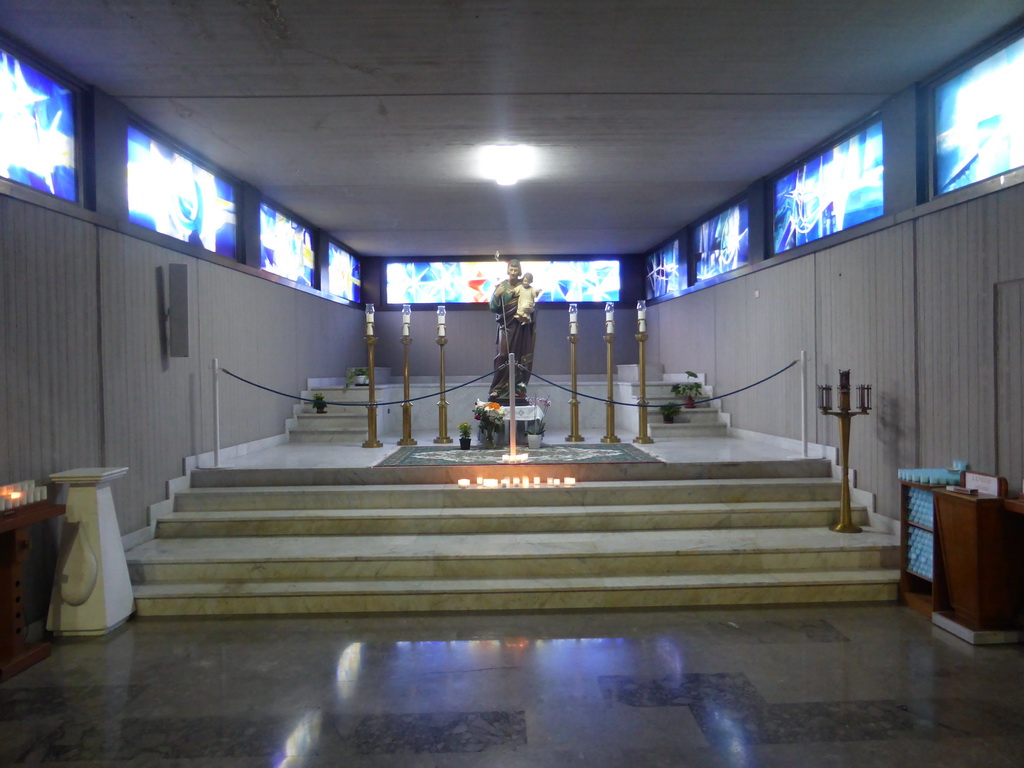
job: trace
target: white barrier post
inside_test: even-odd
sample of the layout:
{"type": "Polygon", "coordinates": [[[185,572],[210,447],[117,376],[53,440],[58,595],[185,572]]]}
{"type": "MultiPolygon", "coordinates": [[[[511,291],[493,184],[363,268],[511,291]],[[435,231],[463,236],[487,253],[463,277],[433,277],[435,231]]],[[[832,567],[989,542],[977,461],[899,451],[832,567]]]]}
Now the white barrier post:
{"type": "Polygon", "coordinates": [[[808,383],[807,378],[807,368],[806,351],[802,349],[800,353],[801,371],[801,424],[802,446],[802,457],[807,459],[808,455],[807,417],[806,399],[808,383]]]}
{"type": "Polygon", "coordinates": [[[220,467],[220,447],[221,443],[220,434],[220,409],[219,386],[219,376],[220,368],[218,359],[214,357],[213,364],[214,413],[214,467],[220,467]]]}

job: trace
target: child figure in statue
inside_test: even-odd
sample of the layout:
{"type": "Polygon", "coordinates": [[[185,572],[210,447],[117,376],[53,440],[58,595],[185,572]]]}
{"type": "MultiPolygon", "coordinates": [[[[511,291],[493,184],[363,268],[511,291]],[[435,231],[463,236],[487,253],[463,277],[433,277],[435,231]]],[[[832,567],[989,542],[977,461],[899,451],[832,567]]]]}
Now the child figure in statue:
{"type": "Polygon", "coordinates": [[[536,302],[537,298],[542,291],[532,286],[533,276],[531,272],[526,272],[522,277],[521,284],[514,289],[517,297],[517,306],[515,316],[522,324],[533,323],[532,317],[535,311],[536,302]]]}

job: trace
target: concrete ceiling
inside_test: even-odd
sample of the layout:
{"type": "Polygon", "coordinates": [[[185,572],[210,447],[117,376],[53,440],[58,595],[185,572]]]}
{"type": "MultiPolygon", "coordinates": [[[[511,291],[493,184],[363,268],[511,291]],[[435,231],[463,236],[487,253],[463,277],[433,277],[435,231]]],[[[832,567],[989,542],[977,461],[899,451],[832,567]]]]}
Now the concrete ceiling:
{"type": "Polygon", "coordinates": [[[1023,0],[367,0],[0,0],[0,31],[125,103],[138,116],[367,256],[485,255],[491,253],[594,255],[640,253],[871,111],[894,94],[1024,18],[1023,0]],[[506,188],[478,177],[475,151],[481,144],[523,142],[540,149],[537,177],[506,188]]]}

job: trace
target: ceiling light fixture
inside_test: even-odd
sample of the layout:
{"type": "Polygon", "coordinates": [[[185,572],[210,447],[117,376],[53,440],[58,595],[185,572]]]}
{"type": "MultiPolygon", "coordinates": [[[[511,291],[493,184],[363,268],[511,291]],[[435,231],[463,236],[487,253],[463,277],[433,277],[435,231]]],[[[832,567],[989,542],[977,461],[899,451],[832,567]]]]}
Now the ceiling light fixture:
{"type": "Polygon", "coordinates": [[[503,144],[505,145],[488,145],[480,148],[480,171],[483,178],[491,179],[504,186],[513,185],[521,179],[527,178],[533,175],[536,169],[536,150],[532,147],[525,145],[503,144]]]}

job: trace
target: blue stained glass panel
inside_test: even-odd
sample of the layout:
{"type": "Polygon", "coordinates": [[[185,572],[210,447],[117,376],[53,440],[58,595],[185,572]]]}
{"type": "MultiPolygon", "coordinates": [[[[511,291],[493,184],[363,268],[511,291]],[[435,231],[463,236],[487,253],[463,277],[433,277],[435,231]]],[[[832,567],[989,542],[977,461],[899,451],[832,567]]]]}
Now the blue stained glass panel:
{"type": "Polygon", "coordinates": [[[1024,99],[1021,94],[1024,82],[1024,38],[1010,45],[936,88],[935,95],[935,172],[937,193],[942,194],[1024,165],[1024,99]]]}
{"type": "Polygon", "coordinates": [[[707,220],[697,227],[694,232],[694,250],[697,257],[697,282],[702,281],[733,270],[747,263],[749,244],[748,206],[745,201],[707,220]]]}
{"type": "Polygon", "coordinates": [[[774,252],[779,253],[881,216],[883,212],[883,142],[882,125],[880,120],[855,136],[799,167],[776,182],[774,190],[774,252]]]}
{"type": "Polygon", "coordinates": [[[646,295],[648,300],[679,294],[687,281],[687,277],[679,262],[679,244],[677,239],[645,257],[646,258],[646,295]]]}
{"type": "Polygon", "coordinates": [[[233,186],[229,183],[133,127],[129,126],[127,136],[127,193],[130,222],[193,244],[234,259],[236,243],[236,215],[233,186]]]}
{"type": "Polygon", "coordinates": [[[301,285],[312,286],[315,262],[311,232],[266,204],[260,204],[260,214],[261,268],[272,273],[292,280],[301,285]]]}
{"type": "Polygon", "coordinates": [[[74,98],[70,91],[8,53],[0,49],[0,177],[73,201],[77,199],[74,98]]]}

